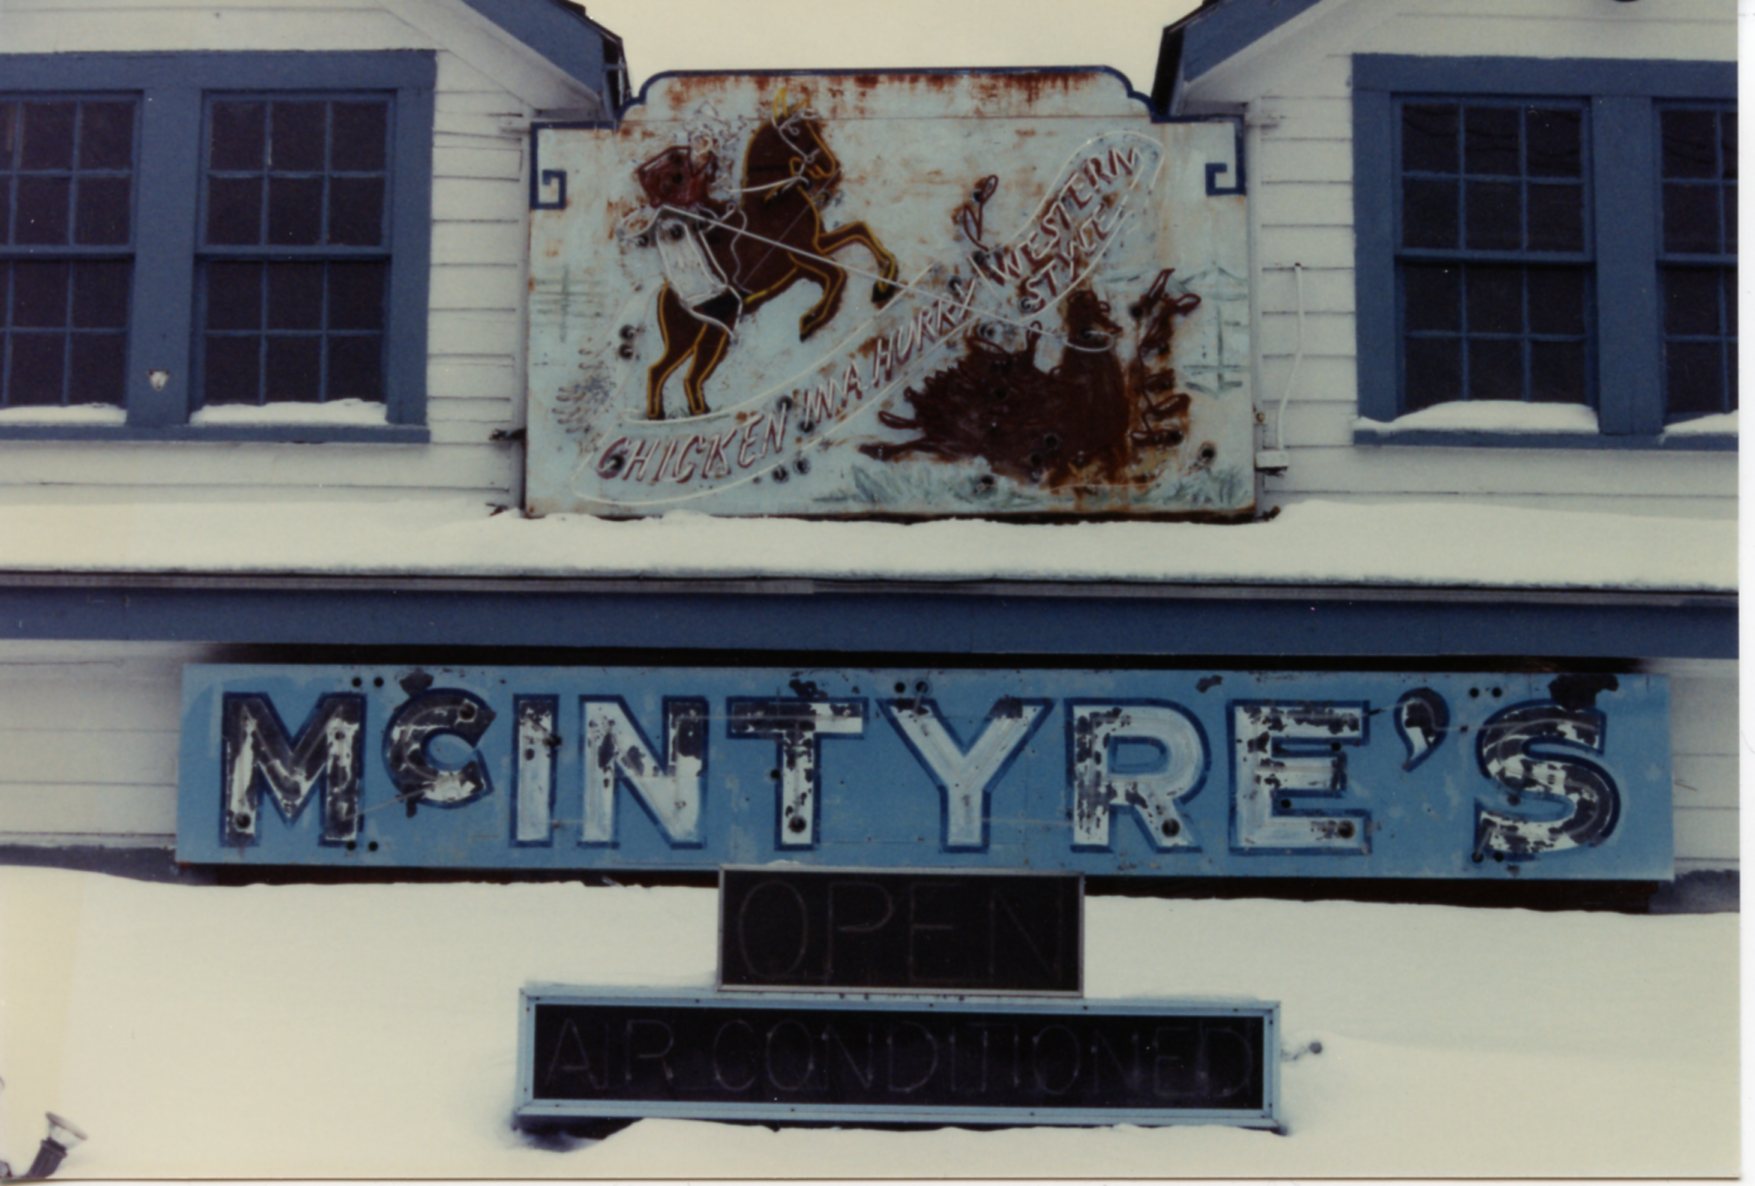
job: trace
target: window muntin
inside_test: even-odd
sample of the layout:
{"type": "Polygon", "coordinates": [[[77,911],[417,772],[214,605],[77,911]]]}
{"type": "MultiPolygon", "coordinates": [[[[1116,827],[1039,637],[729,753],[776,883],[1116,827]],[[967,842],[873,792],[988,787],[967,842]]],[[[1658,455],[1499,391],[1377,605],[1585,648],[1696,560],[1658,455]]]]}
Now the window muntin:
{"type": "Polygon", "coordinates": [[[132,96],[84,94],[0,95],[0,408],[123,405],[133,264],[134,166],[138,133],[138,101],[132,96]]]}
{"type": "Polygon", "coordinates": [[[198,284],[201,304],[200,397],[204,405],[385,399],[386,306],[392,245],[388,218],[393,100],[389,95],[259,94],[208,96],[198,284]]]}
{"type": "Polygon", "coordinates": [[[1587,111],[1581,101],[1406,97],[1397,103],[1399,186],[1397,272],[1403,412],[1464,400],[1594,403],[1590,319],[1592,265],[1587,111]]]}
{"type": "Polygon", "coordinates": [[[1657,106],[1660,182],[1658,267],[1663,313],[1663,376],[1666,418],[1671,421],[1733,411],[1737,408],[1736,248],[1737,152],[1737,115],[1731,104],[1667,103],[1657,106]]]}

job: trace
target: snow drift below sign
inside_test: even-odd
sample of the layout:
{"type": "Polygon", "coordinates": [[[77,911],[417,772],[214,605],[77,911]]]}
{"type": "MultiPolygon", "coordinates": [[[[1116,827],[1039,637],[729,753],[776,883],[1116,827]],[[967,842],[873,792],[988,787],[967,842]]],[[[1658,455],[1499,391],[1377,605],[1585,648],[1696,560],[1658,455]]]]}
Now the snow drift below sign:
{"type": "Polygon", "coordinates": [[[1246,515],[1253,506],[1253,426],[1248,343],[1246,224],[1235,121],[1159,122],[1116,74],[1087,70],[831,74],[678,74],[655,77],[617,125],[540,125],[535,133],[529,361],[529,509],[643,516],[683,506],[721,514],[880,515],[1246,515]]]}

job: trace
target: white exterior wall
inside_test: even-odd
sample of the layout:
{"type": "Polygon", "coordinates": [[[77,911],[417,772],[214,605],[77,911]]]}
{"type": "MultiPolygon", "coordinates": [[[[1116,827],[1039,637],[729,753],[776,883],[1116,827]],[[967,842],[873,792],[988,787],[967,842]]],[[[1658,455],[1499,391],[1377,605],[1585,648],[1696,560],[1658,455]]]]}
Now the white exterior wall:
{"type": "MultiPolygon", "coordinates": [[[[0,845],[92,845],[172,848],[175,840],[182,664],[225,661],[223,648],[165,643],[0,642],[0,808],[0,845]]],[[[1715,661],[1654,664],[1648,670],[1671,677],[1676,871],[1737,868],[1736,663],[1715,661]]]]}
{"type": "Polygon", "coordinates": [[[1302,264],[1303,310],[1302,356],[1283,422],[1290,470],[1263,480],[1264,508],[1314,497],[1365,502],[1404,501],[1411,496],[1644,515],[1735,516],[1736,454],[1351,445],[1357,402],[1352,165],[1351,56],[1356,53],[1390,54],[1734,60],[1737,40],[1736,12],[1731,0],[1664,0],[1660,3],[1619,3],[1614,0],[1327,0],[1187,85],[1186,108],[1191,112],[1247,106],[1258,407],[1267,418],[1263,441],[1271,446],[1278,405],[1286,395],[1299,342],[1294,264],[1302,264]]]}
{"type": "Polygon", "coordinates": [[[366,499],[376,492],[399,499],[477,494],[486,502],[518,504],[522,450],[489,437],[521,425],[528,196],[525,125],[536,111],[577,109],[595,102],[591,93],[457,0],[229,0],[223,7],[170,0],[0,0],[0,53],[168,51],[325,51],[423,49],[437,51],[427,407],[431,444],[341,444],[0,441],[0,503],[366,499]]]}

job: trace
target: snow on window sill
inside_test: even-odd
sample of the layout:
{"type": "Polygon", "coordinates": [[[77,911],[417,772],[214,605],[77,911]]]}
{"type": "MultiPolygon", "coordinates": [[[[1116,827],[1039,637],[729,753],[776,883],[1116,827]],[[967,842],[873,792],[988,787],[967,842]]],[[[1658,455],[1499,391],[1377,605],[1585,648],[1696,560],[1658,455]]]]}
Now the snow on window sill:
{"type": "Polygon", "coordinates": [[[1721,435],[1734,437],[1738,435],[1738,412],[1734,412],[1699,417],[1667,425],[1663,435],[1667,438],[1721,435]]]}
{"type": "Polygon", "coordinates": [[[0,426],[9,425],[112,425],[119,426],[126,423],[126,411],[122,407],[106,404],[86,404],[69,406],[17,406],[0,409],[0,426]]]}
{"type": "Polygon", "coordinates": [[[1464,401],[1441,404],[1385,422],[1361,418],[1356,423],[1359,428],[1380,435],[1397,435],[1404,432],[1447,431],[1505,434],[1538,433],[1568,433],[1594,435],[1600,430],[1595,410],[1576,404],[1494,401],[1464,401]]]}
{"type": "Polygon", "coordinates": [[[388,426],[387,410],[383,402],[345,399],[325,403],[303,402],[284,402],[261,405],[226,404],[203,407],[190,416],[190,425],[197,427],[220,425],[321,425],[388,426]]]}

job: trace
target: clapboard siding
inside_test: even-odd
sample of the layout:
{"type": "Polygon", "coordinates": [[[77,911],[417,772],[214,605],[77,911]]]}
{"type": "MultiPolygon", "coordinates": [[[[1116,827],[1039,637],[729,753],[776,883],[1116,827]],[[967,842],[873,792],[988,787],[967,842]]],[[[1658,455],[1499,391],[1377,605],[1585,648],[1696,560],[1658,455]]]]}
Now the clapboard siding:
{"type": "MultiPolygon", "coordinates": [[[[104,836],[111,842],[167,847],[174,831],[182,664],[224,660],[223,649],[182,644],[0,643],[0,753],[7,757],[0,775],[0,843],[66,844],[104,836]]],[[[1676,854],[1678,868],[1725,868],[1737,866],[1737,664],[1727,661],[1648,663],[1647,669],[1670,678],[1676,854]]]]}
{"type": "Polygon", "coordinates": [[[1648,663],[1645,669],[1669,677],[1671,694],[1675,850],[1678,868],[1737,868],[1739,863],[1739,740],[1737,663],[1733,662],[1670,661],[1648,663]]]}
{"type": "Polygon", "coordinates": [[[526,127],[538,110],[588,107],[593,97],[465,5],[451,0],[232,0],[220,7],[171,0],[3,0],[0,4],[0,51],[17,52],[160,50],[433,50],[436,56],[432,253],[429,299],[428,417],[430,445],[156,444],[0,441],[0,502],[194,501],[348,496],[360,500],[378,491],[399,499],[472,493],[497,502],[515,501],[523,454],[492,436],[521,424],[527,224],[526,127]]]}
{"type": "Polygon", "coordinates": [[[1660,513],[1722,518],[1735,515],[1736,466],[1732,456],[1695,453],[1628,454],[1622,451],[1353,447],[1351,441],[1357,396],[1353,206],[1351,66],[1353,54],[1731,59],[1736,43],[1735,9],[1727,0],[1670,0],[1666,3],[1612,4],[1598,0],[1327,0],[1188,85],[1187,111],[1244,109],[1251,130],[1252,292],[1258,407],[1268,416],[1267,441],[1298,356],[1297,380],[1284,421],[1291,468],[1263,483],[1263,504],[1282,506],[1305,496],[1369,502],[1398,494],[1507,502],[1525,506],[1576,507],[1594,500],[1618,510],[1649,498],[1660,513]]]}

